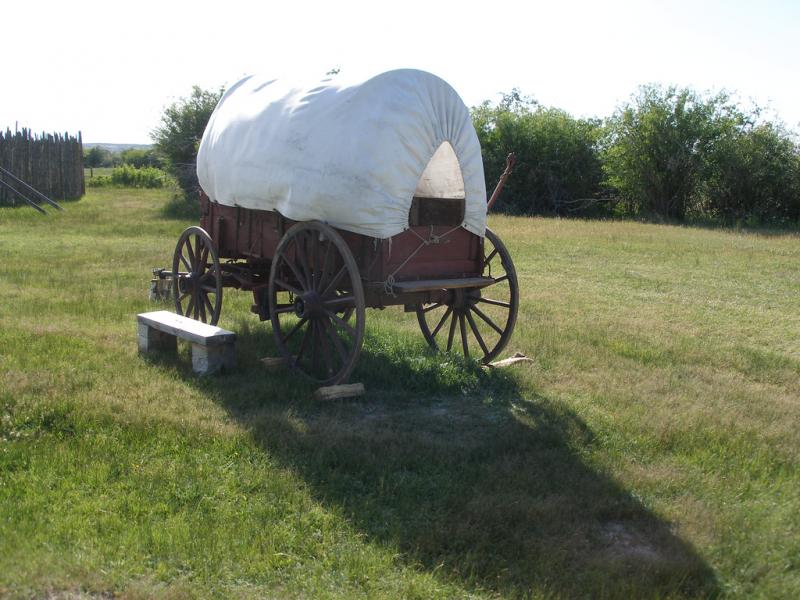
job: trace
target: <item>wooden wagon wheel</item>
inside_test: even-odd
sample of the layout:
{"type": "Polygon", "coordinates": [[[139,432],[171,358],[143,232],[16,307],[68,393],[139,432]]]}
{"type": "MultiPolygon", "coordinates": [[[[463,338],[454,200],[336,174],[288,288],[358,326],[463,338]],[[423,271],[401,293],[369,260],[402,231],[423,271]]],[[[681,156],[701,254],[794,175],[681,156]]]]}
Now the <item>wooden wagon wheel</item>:
{"type": "Polygon", "coordinates": [[[320,385],[332,385],[346,381],[356,364],[361,350],[365,325],[365,297],[359,271],[349,248],[340,235],[331,227],[318,221],[297,223],[286,232],[275,251],[269,278],[269,299],[270,313],[276,345],[290,367],[320,385]]]}
{"type": "Polygon", "coordinates": [[[448,289],[446,299],[441,302],[417,306],[417,317],[422,332],[428,344],[436,350],[445,339],[447,351],[453,350],[454,342],[466,357],[475,356],[485,363],[494,359],[504,348],[512,335],[518,311],[519,295],[517,276],[511,257],[503,242],[488,228],[484,240],[484,257],[483,276],[492,277],[495,282],[484,288],[448,289]]]}
{"type": "Polygon", "coordinates": [[[210,236],[201,227],[193,226],[183,231],[176,246],[173,261],[173,295],[177,314],[184,315],[216,326],[220,316],[222,301],[222,279],[218,252],[210,236]]]}

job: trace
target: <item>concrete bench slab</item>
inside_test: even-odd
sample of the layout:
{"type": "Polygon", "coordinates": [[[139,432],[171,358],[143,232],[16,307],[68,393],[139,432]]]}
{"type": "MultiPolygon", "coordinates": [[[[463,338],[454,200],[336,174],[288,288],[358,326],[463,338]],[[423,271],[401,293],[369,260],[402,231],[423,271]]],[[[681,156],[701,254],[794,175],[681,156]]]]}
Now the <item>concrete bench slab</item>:
{"type": "Polygon", "coordinates": [[[177,351],[177,338],[185,339],[192,344],[192,362],[194,371],[203,375],[213,373],[223,368],[235,368],[236,361],[234,344],[236,337],[235,333],[222,328],[210,325],[167,311],[154,311],[137,315],[138,327],[138,345],[140,353],[146,353],[155,350],[163,350],[177,351]]]}

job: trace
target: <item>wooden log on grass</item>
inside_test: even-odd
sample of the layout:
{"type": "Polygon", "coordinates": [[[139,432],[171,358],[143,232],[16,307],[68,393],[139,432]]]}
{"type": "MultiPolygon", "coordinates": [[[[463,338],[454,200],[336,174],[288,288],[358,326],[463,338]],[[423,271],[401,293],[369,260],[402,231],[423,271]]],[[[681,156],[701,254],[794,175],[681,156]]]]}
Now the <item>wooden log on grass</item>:
{"type": "Polygon", "coordinates": [[[511,366],[517,364],[528,362],[533,362],[533,360],[527,357],[523,353],[518,352],[510,357],[502,360],[491,362],[485,365],[486,367],[491,368],[501,368],[511,366]]]}
{"type": "Polygon", "coordinates": [[[266,368],[270,372],[277,372],[282,370],[286,368],[286,359],[282,357],[265,357],[259,360],[266,368]]]}
{"type": "Polygon", "coordinates": [[[353,384],[343,384],[318,388],[314,393],[315,400],[331,400],[355,397],[364,395],[365,389],[363,383],[355,383],[353,384]]]}

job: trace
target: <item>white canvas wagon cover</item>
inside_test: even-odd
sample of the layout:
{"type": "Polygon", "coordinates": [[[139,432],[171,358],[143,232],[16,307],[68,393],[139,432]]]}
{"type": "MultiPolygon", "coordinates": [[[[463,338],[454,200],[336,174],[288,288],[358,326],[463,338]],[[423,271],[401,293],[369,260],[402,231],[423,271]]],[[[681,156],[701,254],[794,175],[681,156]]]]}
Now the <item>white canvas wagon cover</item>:
{"type": "Polygon", "coordinates": [[[378,238],[389,238],[408,228],[412,197],[465,199],[464,228],[483,237],[486,223],[486,192],[480,147],[468,109],[455,91],[444,80],[423,71],[406,69],[387,72],[356,84],[345,84],[329,79],[307,87],[297,87],[282,81],[252,75],[238,82],[224,94],[209,121],[199,149],[197,167],[200,185],[212,201],[231,206],[265,210],[277,209],[283,216],[297,221],[318,219],[338,228],[378,238]]]}

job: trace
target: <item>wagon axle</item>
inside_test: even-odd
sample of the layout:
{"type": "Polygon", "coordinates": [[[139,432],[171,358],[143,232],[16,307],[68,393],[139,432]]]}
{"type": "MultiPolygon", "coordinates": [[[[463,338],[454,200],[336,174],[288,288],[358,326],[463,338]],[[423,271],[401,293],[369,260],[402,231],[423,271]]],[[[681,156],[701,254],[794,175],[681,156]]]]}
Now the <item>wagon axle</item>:
{"type": "Polygon", "coordinates": [[[294,302],[294,309],[296,316],[301,318],[312,319],[323,317],[325,310],[324,305],[321,297],[316,291],[312,290],[301,297],[296,298],[294,302]]]}

